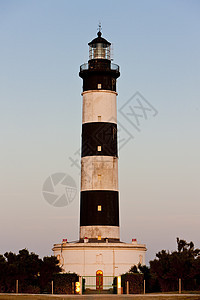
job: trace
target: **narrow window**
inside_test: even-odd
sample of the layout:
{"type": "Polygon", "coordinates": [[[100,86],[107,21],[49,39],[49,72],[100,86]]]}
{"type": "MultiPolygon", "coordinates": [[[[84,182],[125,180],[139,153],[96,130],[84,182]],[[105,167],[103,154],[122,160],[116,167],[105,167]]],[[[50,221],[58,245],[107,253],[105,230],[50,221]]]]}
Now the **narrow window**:
{"type": "Polygon", "coordinates": [[[101,236],[98,236],[98,240],[101,240],[101,236]]]}
{"type": "Polygon", "coordinates": [[[98,122],[101,122],[101,116],[98,116],[98,122]]]}
{"type": "Polygon", "coordinates": [[[98,181],[101,181],[101,174],[98,174],[98,181]]]}
{"type": "Polygon", "coordinates": [[[97,146],[97,150],[100,151],[101,151],[101,146],[97,146]]]}
{"type": "Polygon", "coordinates": [[[99,211],[103,210],[102,209],[101,205],[98,205],[97,210],[99,211]]]}
{"type": "Polygon", "coordinates": [[[101,89],[101,84],[100,83],[97,85],[98,89],[101,89]]]}

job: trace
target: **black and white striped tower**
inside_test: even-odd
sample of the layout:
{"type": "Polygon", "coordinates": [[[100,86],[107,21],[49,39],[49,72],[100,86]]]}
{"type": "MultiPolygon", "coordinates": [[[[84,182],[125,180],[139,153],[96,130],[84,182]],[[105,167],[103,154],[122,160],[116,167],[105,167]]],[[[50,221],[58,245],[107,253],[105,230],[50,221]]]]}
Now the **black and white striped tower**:
{"type": "Polygon", "coordinates": [[[118,178],[117,123],[117,103],[116,80],[120,75],[119,66],[111,63],[110,50],[111,44],[101,36],[101,30],[99,30],[97,37],[89,43],[89,58],[88,63],[81,65],[79,75],[83,79],[82,129],[81,173],[80,218],[80,239],[76,242],[68,242],[64,238],[61,244],[54,244],[53,250],[55,256],[59,259],[60,265],[65,272],[74,272],[82,276],[94,276],[95,274],[99,276],[99,272],[105,276],[112,276],[114,277],[127,272],[134,265],[145,264],[145,259],[146,245],[137,243],[137,239],[132,239],[132,243],[125,243],[120,241],[119,222],[119,201],[118,178]]]}
{"type": "Polygon", "coordinates": [[[108,240],[108,242],[119,241],[120,237],[119,228],[119,202],[118,179],[117,120],[117,109],[116,99],[117,95],[116,88],[116,80],[120,75],[119,66],[111,63],[110,48],[111,44],[101,36],[101,31],[99,30],[97,37],[89,43],[89,61],[81,66],[79,75],[83,80],[83,88],[82,97],[83,101],[82,108],[82,141],[81,164],[81,188],[80,211],[80,241],[86,238],[91,242],[108,240]]]}

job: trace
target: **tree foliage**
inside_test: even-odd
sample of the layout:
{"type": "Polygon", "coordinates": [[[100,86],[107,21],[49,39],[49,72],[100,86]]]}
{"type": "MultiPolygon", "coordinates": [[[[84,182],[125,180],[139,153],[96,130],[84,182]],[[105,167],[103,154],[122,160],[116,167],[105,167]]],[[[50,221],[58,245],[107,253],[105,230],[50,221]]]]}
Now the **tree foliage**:
{"type": "Polygon", "coordinates": [[[30,254],[27,249],[23,249],[17,254],[11,252],[7,252],[3,255],[0,255],[0,292],[14,292],[16,287],[16,279],[19,283],[19,292],[41,292],[45,290],[46,286],[50,283],[53,278],[54,274],[59,273],[61,269],[58,264],[58,261],[55,256],[45,257],[41,260],[38,255],[32,252],[30,254]]]}
{"type": "Polygon", "coordinates": [[[182,289],[189,290],[200,290],[200,249],[195,249],[193,241],[188,243],[184,240],[177,238],[177,250],[170,253],[170,251],[162,250],[156,254],[156,258],[150,262],[150,267],[144,265],[132,266],[127,274],[133,274],[142,273],[144,277],[146,289],[146,292],[158,292],[177,291],[178,289],[179,279],[181,279],[182,289]]]}
{"type": "MultiPolygon", "coordinates": [[[[130,293],[141,293],[143,290],[143,281],[145,278],[146,292],[174,291],[178,291],[178,280],[181,279],[182,283],[182,289],[191,290],[200,289],[200,249],[195,249],[193,241],[188,243],[184,240],[177,238],[177,250],[172,252],[164,250],[161,251],[156,254],[156,258],[150,262],[150,267],[144,265],[132,266],[128,273],[122,275],[122,285],[125,293],[127,282],[128,280],[129,282],[130,293]]],[[[51,293],[51,281],[54,281],[55,292],[60,293],[73,293],[74,282],[78,280],[77,274],[59,274],[62,270],[59,266],[59,262],[55,256],[47,256],[42,259],[36,254],[32,252],[31,253],[26,249],[21,249],[18,254],[11,252],[7,252],[3,255],[0,255],[0,292],[15,292],[16,288],[16,280],[19,280],[19,292],[34,293],[51,293]]]]}
{"type": "Polygon", "coordinates": [[[143,274],[142,274],[138,272],[130,272],[123,274],[121,277],[121,284],[123,288],[123,293],[126,293],[127,281],[129,282],[129,293],[132,294],[141,294],[143,291],[143,284],[144,278],[143,274]]]}
{"type": "Polygon", "coordinates": [[[182,289],[194,289],[199,288],[198,285],[200,273],[199,263],[200,257],[200,249],[194,249],[194,245],[193,242],[188,243],[184,240],[177,238],[177,251],[170,252],[165,250],[160,251],[156,254],[156,258],[152,261],[150,261],[150,267],[151,273],[154,277],[158,279],[160,287],[162,291],[172,291],[178,289],[178,283],[179,277],[182,281],[182,289]]]}

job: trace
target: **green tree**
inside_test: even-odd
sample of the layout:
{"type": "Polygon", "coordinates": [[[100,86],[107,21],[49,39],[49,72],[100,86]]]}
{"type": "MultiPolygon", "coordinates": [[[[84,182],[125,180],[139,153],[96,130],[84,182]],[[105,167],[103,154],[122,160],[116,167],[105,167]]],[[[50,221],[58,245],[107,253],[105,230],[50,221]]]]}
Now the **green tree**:
{"type": "Polygon", "coordinates": [[[2,255],[0,255],[0,292],[4,292],[5,280],[6,268],[7,266],[5,257],[2,255]]]}
{"type": "Polygon", "coordinates": [[[59,265],[59,262],[55,256],[52,256],[48,257],[44,257],[41,263],[40,272],[40,284],[42,291],[46,291],[49,292],[50,290],[50,285],[54,275],[62,271],[62,270],[59,265]]]}
{"type": "Polygon", "coordinates": [[[4,277],[4,288],[5,292],[14,292],[15,290],[15,284],[17,277],[17,255],[14,253],[10,252],[6,252],[4,255],[6,261],[6,265],[4,277]]]}
{"type": "Polygon", "coordinates": [[[32,252],[31,253],[26,249],[22,249],[17,256],[17,276],[20,283],[20,288],[22,292],[27,292],[31,290],[30,286],[34,287],[38,285],[38,280],[37,276],[40,271],[41,261],[41,260],[38,255],[32,252]]]}
{"type": "Polygon", "coordinates": [[[19,292],[25,292],[36,293],[40,292],[40,288],[43,290],[50,285],[54,274],[59,273],[61,269],[58,264],[58,260],[54,256],[48,257],[44,257],[43,260],[39,258],[39,256],[33,252],[29,253],[28,249],[23,249],[17,254],[11,252],[7,252],[3,255],[0,255],[0,287],[2,292],[15,292],[16,286],[16,280],[20,281],[19,282],[19,292]]]}
{"type": "Polygon", "coordinates": [[[138,270],[137,266],[135,265],[131,267],[129,271],[129,273],[139,273],[138,270]]]}
{"type": "Polygon", "coordinates": [[[160,291],[157,279],[151,273],[150,267],[147,267],[149,266],[139,264],[138,267],[139,271],[144,275],[145,284],[145,288],[146,292],[156,292],[160,291]]]}
{"type": "Polygon", "coordinates": [[[197,276],[195,272],[197,268],[197,260],[200,253],[200,249],[194,249],[194,245],[193,242],[188,243],[184,240],[177,238],[177,247],[178,251],[175,251],[171,253],[165,251],[164,249],[156,254],[156,259],[150,262],[150,268],[151,272],[158,280],[162,291],[178,290],[178,279],[181,278],[182,282],[182,287],[185,289],[195,289],[195,276],[197,276]]]}

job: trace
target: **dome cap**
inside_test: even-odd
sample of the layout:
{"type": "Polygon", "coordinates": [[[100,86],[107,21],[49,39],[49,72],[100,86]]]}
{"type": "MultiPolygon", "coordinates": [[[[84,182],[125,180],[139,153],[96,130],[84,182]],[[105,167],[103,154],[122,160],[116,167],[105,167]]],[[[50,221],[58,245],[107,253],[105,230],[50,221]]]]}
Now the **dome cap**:
{"type": "Polygon", "coordinates": [[[93,39],[92,41],[88,43],[89,46],[93,48],[96,48],[98,43],[99,45],[100,43],[103,44],[103,45],[105,48],[110,46],[112,44],[105,39],[100,36],[102,35],[101,31],[98,31],[97,35],[98,37],[93,39]]]}

